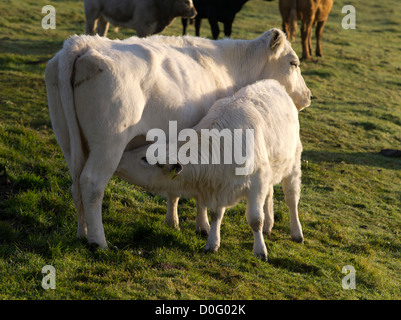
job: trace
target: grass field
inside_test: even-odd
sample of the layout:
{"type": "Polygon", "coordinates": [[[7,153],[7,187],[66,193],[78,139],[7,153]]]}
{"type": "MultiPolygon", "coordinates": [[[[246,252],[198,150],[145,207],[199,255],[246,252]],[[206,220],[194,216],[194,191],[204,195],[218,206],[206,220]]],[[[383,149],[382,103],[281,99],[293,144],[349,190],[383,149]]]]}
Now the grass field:
{"type": "MultiPolygon", "coordinates": [[[[302,194],[299,209],[305,240],[303,245],[290,241],[288,212],[280,186],[276,186],[274,202],[276,223],[270,238],[265,238],[269,256],[267,264],[252,256],[253,236],[245,218],[245,202],[227,211],[222,224],[222,243],[218,254],[204,254],[202,249],[207,239],[194,233],[195,200],[180,200],[179,213],[181,231],[174,230],[164,225],[166,199],[145,192],[117,178],[111,180],[106,190],[103,205],[103,219],[107,239],[117,250],[92,250],[84,241],[76,239],[76,213],[70,193],[71,180],[68,168],[53,134],[48,112],[44,73],[46,63],[61,47],[68,35],[84,33],[84,18],[82,1],[4,0],[0,2],[0,299],[401,299],[401,158],[385,158],[377,152],[385,148],[401,149],[401,2],[397,0],[335,1],[323,35],[323,58],[302,62],[301,68],[306,82],[316,98],[310,107],[300,114],[302,140],[304,145],[302,194]],[[56,30],[43,30],[41,8],[49,3],[57,9],[56,30]],[[356,9],[356,30],[343,30],[341,8],[352,3],[356,9]],[[56,290],[44,290],[41,285],[44,265],[53,265],[56,271],[56,290]],[[356,290],[342,289],[342,267],[352,265],[356,271],[356,290]]],[[[277,1],[249,0],[234,22],[232,38],[252,39],[272,27],[282,26],[277,1]]],[[[109,38],[125,38],[135,34],[133,30],[122,29],[118,32],[110,31],[109,38]]],[[[162,34],[181,35],[181,23],[178,19],[162,34]]],[[[211,37],[208,22],[204,21],[201,36],[211,37]]],[[[301,55],[300,38],[298,34],[292,47],[301,55]]],[[[194,35],[194,28],[190,25],[189,33],[194,35]]]]}

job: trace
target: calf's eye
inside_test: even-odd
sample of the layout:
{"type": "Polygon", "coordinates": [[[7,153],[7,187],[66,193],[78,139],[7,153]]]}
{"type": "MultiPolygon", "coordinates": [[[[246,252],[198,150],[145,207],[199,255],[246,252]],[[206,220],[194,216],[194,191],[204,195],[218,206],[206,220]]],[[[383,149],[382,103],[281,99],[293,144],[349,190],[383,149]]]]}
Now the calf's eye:
{"type": "Polygon", "coordinates": [[[291,66],[293,66],[298,67],[299,65],[296,61],[292,61],[291,63],[290,61],[291,66]]]}

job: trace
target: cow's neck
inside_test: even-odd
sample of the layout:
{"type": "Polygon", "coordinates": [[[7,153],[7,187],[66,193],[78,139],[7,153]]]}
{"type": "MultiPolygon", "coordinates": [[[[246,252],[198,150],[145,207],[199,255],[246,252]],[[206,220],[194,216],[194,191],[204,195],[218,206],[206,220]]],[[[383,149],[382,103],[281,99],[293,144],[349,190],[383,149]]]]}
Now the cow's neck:
{"type": "Polygon", "coordinates": [[[269,61],[267,57],[268,51],[261,38],[258,38],[253,40],[225,40],[227,42],[222,51],[222,54],[224,61],[230,61],[227,65],[228,69],[236,84],[235,92],[242,87],[262,79],[265,70],[269,61]]]}

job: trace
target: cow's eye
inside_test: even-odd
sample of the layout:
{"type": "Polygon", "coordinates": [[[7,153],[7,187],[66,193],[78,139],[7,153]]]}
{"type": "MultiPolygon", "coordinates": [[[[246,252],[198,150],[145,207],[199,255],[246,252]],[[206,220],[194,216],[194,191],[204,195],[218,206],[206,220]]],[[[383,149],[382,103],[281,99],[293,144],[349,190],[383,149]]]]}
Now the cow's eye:
{"type": "Polygon", "coordinates": [[[289,63],[292,65],[290,66],[298,67],[299,66],[298,62],[294,61],[293,61],[289,63]]]}
{"type": "Polygon", "coordinates": [[[144,163],[149,165],[149,164],[146,157],[141,158],[141,161],[144,162],[144,163]]]}

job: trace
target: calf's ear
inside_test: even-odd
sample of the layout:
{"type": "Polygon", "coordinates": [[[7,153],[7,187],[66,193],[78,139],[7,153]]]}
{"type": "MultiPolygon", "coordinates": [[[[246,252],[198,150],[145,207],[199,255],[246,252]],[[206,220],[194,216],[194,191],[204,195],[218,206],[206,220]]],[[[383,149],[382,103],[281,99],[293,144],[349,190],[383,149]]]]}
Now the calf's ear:
{"type": "Polygon", "coordinates": [[[284,44],[286,40],[285,35],[281,30],[277,29],[271,29],[271,34],[269,46],[272,53],[273,57],[277,58],[281,53],[284,47],[284,44]]]}

